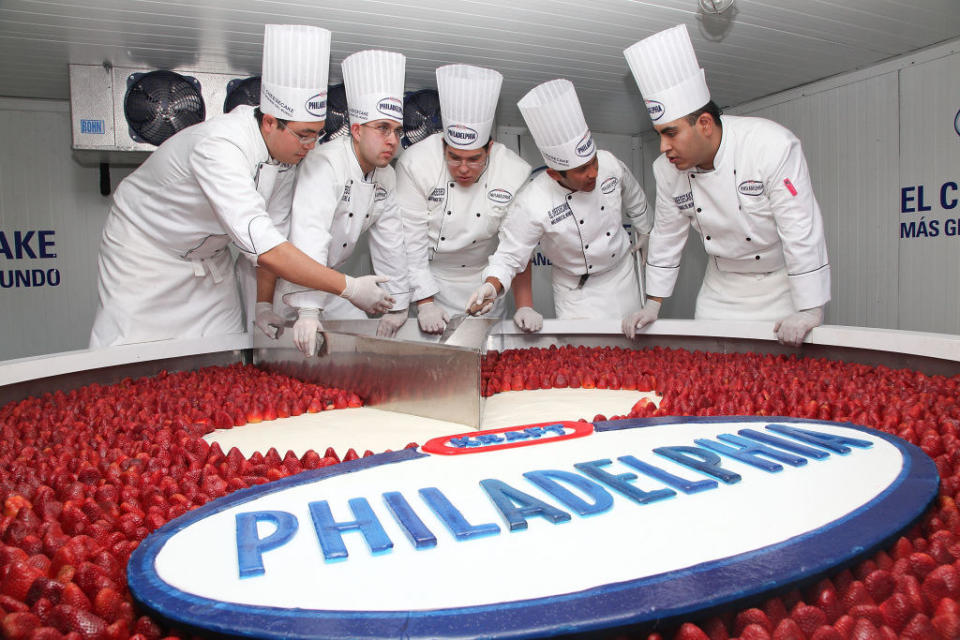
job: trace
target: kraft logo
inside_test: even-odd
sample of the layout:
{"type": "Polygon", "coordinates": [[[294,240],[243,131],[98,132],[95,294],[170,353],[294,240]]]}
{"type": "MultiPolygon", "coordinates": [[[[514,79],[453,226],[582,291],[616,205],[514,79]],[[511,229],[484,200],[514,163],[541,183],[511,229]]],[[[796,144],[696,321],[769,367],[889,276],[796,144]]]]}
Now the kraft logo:
{"type": "Polygon", "coordinates": [[[647,107],[648,113],[653,121],[656,121],[663,117],[665,110],[663,103],[653,100],[644,100],[647,107]]]}
{"type": "Polygon", "coordinates": [[[489,191],[487,195],[488,199],[499,204],[505,204],[511,202],[513,198],[513,194],[509,191],[501,188],[497,188],[489,191]]]}
{"type": "Polygon", "coordinates": [[[609,194],[613,192],[616,188],[619,183],[619,179],[615,177],[611,176],[604,180],[601,184],[601,192],[605,194],[609,194]]]}
{"type": "Polygon", "coordinates": [[[456,145],[466,146],[476,142],[478,135],[477,131],[467,126],[458,124],[448,126],[446,132],[448,141],[456,145]]]}
{"type": "Polygon", "coordinates": [[[762,182],[753,180],[742,181],[738,186],[738,191],[742,194],[750,196],[760,196],[764,191],[764,186],[762,182]]]}
{"type": "Polygon", "coordinates": [[[383,98],[377,104],[377,110],[382,114],[392,118],[402,120],[403,116],[403,105],[401,100],[397,98],[383,98]]]}
{"type": "Polygon", "coordinates": [[[614,420],[595,424],[554,422],[452,436],[434,441],[439,454],[413,449],[386,453],[315,470],[229,494],[169,522],[141,542],[126,567],[131,593],[146,607],[175,622],[229,636],[292,638],[321,637],[527,637],[584,632],[686,615],[802,582],[867,554],[911,525],[935,498],[938,487],[937,467],[920,449],[893,436],[850,424],[786,418],[732,417],[614,420]],[[447,450],[470,450],[478,455],[449,455],[447,450]],[[539,438],[526,431],[539,426],[539,438]]]}
{"type": "Polygon", "coordinates": [[[591,157],[595,151],[595,146],[590,132],[588,131],[577,143],[575,149],[578,156],[583,157],[591,157]]]}
{"type": "Polygon", "coordinates": [[[374,201],[379,202],[384,200],[388,197],[388,192],[385,187],[378,184],[376,187],[374,195],[374,201]]]}
{"type": "Polygon", "coordinates": [[[321,92],[307,99],[304,106],[305,110],[312,115],[319,117],[324,117],[326,114],[326,107],[327,103],[326,98],[326,92],[321,92]]]}

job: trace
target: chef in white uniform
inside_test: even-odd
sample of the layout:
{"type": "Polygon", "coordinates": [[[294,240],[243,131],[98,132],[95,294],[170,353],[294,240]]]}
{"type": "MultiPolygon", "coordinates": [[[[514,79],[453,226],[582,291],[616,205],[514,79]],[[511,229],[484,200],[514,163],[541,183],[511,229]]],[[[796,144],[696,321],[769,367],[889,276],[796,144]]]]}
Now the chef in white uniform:
{"type": "Polygon", "coordinates": [[[623,225],[624,213],[639,235],[648,233],[652,222],[643,190],[625,165],[609,152],[597,149],[586,123],[573,83],[560,79],[541,84],[524,96],[518,106],[548,168],[534,179],[520,192],[511,215],[501,229],[499,249],[490,259],[483,284],[471,298],[469,311],[483,314],[525,264],[539,241],[544,255],[552,262],[552,282],[556,315],[560,319],[623,317],[640,306],[640,290],[632,256],[630,238],[623,225]]]}
{"type": "Polygon", "coordinates": [[[657,318],[662,299],[673,294],[681,255],[691,225],[702,237],[709,264],[696,302],[696,319],[771,320],[779,342],[798,346],[809,331],[823,322],[823,307],[830,299],[830,273],[822,219],[799,140],[788,130],[766,118],[722,116],[712,100],[685,26],[679,25],[634,44],[624,52],[661,140],[662,155],[653,163],[657,186],[656,221],[650,240],[646,271],[647,305],[623,322],[627,337],[657,318]]]}
{"type": "MultiPolygon", "coordinates": [[[[406,149],[397,162],[397,200],[403,212],[405,237],[420,329],[427,333],[441,333],[452,314],[462,313],[473,291],[483,282],[482,273],[498,244],[498,233],[520,188],[528,180],[531,168],[528,163],[502,144],[491,140],[491,132],[503,77],[495,70],[455,63],[435,70],[444,130],[406,149]]],[[[529,266],[514,284],[516,309],[514,320],[521,329],[534,332],[542,327],[542,316],[533,309],[529,266]]],[[[501,296],[491,314],[501,315],[504,307],[501,296]]]]}
{"type": "Polygon", "coordinates": [[[102,236],[99,259],[98,290],[99,302],[90,340],[91,348],[128,343],[243,332],[238,285],[228,244],[233,243],[245,258],[301,284],[340,294],[366,310],[378,311],[393,303],[388,293],[377,286],[377,277],[349,278],[313,261],[290,244],[273,223],[265,205],[265,195],[257,191],[262,177],[274,174],[273,165],[296,165],[315,144],[325,117],[326,71],[331,33],[316,27],[296,25],[266,25],[261,110],[243,107],[188,128],[169,138],[117,188],[102,236]],[[271,82],[268,71],[276,69],[278,60],[284,60],[285,75],[275,75],[271,82]]]}
{"type": "MultiPolygon", "coordinates": [[[[340,266],[351,256],[362,232],[367,231],[373,268],[378,275],[390,278],[388,288],[396,302],[380,319],[377,335],[393,337],[406,320],[410,294],[401,213],[395,201],[396,175],[390,163],[398,150],[402,133],[405,57],[398,53],[379,50],[366,50],[348,56],[342,64],[350,122],[350,135],[334,139],[313,152],[300,166],[292,208],[290,240],[312,258],[333,268],[340,266]]],[[[284,303],[297,309],[297,320],[294,326],[294,342],[307,356],[316,352],[321,315],[326,319],[366,319],[363,312],[322,291],[308,290],[283,282],[281,292],[284,303]]]]}

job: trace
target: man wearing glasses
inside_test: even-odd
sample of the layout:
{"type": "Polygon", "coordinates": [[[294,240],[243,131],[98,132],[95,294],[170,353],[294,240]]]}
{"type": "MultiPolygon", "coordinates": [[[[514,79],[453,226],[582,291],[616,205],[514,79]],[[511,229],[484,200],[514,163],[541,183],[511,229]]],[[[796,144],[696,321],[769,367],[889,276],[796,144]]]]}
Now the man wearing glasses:
{"type": "MultiPolygon", "coordinates": [[[[394,170],[389,165],[400,145],[403,115],[404,55],[378,50],[365,50],[346,57],[342,66],[350,119],[350,135],[334,139],[313,152],[300,166],[292,207],[290,241],[312,258],[335,269],[350,258],[362,232],[367,231],[373,268],[377,275],[389,279],[384,285],[396,303],[381,318],[377,331],[380,336],[393,337],[406,320],[410,296],[401,215],[393,196],[396,182],[394,170]]],[[[284,302],[298,311],[294,328],[294,343],[307,356],[316,353],[321,314],[327,319],[367,318],[364,313],[324,291],[308,290],[282,281],[280,291],[284,302]]]]}
{"type": "MultiPolygon", "coordinates": [[[[503,75],[493,70],[467,65],[457,64],[440,67],[436,71],[444,131],[418,143],[404,152],[397,164],[397,201],[402,209],[411,280],[420,328],[427,333],[442,333],[451,314],[462,313],[471,294],[482,282],[482,273],[497,246],[500,227],[509,214],[515,196],[530,175],[530,166],[516,154],[490,138],[503,75]]],[[[514,319],[518,326],[528,332],[542,328],[542,318],[532,307],[529,264],[518,278],[514,293],[517,310],[514,319]]],[[[494,313],[502,313],[502,298],[494,313]]]]}
{"type": "Polygon", "coordinates": [[[275,223],[284,219],[293,183],[280,173],[304,159],[325,122],[330,32],[317,27],[297,25],[265,25],[261,106],[258,111],[247,105],[188,128],[169,138],[135,171],[118,186],[103,232],[98,263],[98,307],[90,339],[91,348],[140,342],[243,332],[242,311],[232,255],[227,246],[232,243],[245,259],[302,285],[344,296],[365,310],[381,311],[393,303],[387,292],[379,288],[375,277],[350,278],[319,264],[286,241],[286,232],[275,223]]]}

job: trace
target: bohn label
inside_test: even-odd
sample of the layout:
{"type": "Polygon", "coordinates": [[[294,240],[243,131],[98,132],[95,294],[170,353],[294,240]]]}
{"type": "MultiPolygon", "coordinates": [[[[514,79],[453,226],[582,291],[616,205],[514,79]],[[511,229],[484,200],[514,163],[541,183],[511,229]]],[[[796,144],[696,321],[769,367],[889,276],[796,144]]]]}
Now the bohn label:
{"type": "Polygon", "coordinates": [[[870,552],[910,525],[935,497],[939,483],[935,465],[920,449],[891,435],[846,423],[767,417],[670,418],[601,422],[550,422],[433,438],[421,448],[390,452],[315,470],[232,493],[175,519],[146,538],[132,555],[128,568],[129,587],[139,602],[169,620],[224,635],[279,638],[466,637],[528,638],[667,620],[803,582],[870,552]]]}

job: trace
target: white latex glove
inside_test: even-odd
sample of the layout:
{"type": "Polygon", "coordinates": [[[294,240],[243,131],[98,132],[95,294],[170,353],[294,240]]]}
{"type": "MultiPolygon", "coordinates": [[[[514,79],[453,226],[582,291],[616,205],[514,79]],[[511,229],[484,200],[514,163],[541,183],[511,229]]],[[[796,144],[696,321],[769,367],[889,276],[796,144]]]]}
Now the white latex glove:
{"type": "Polygon", "coordinates": [[[394,337],[398,331],[406,321],[408,317],[408,309],[401,310],[384,313],[379,322],[377,328],[377,336],[384,337],[394,337]]]}
{"type": "Polygon", "coordinates": [[[638,330],[654,322],[658,317],[659,311],[662,303],[648,299],[645,306],[640,310],[629,315],[622,320],[622,329],[624,334],[631,339],[635,338],[638,330]]]}
{"type": "Polygon", "coordinates": [[[418,322],[421,330],[426,333],[431,334],[441,334],[445,328],[449,319],[448,315],[439,304],[432,302],[428,302],[417,306],[417,312],[418,322]]]}
{"type": "Polygon", "coordinates": [[[391,309],[396,300],[377,284],[389,282],[388,276],[369,275],[356,278],[346,275],[346,285],[340,296],[348,300],[355,306],[370,314],[385,313],[391,309]]]}
{"type": "Polygon", "coordinates": [[[513,320],[517,327],[527,333],[537,332],[541,330],[543,325],[543,316],[532,308],[526,306],[518,308],[513,317],[513,320]]]}
{"type": "Polygon", "coordinates": [[[809,331],[823,323],[823,307],[816,307],[810,309],[798,311],[780,320],[775,325],[774,330],[779,343],[793,346],[800,346],[809,331]]]}
{"type": "Polygon", "coordinates": [[[320,309],[312,308],[299,308],[298,318],[293,326],[293,340],[296,347],[305,355],[309,357],[315,355],[318,345],[318,335],[322,328],[319,317],[320,309]]]}
{"type": "Polygon", "coordinates": [[[484,315],[490,311],[497,297],[497,293],[494,285],[488,282],[484,282],[471,296],[466,307],[466,311],[472,315],[484,315]],[[474,314],[470,312],[471,308],[480,307],[474,314]]]}
{"type": "Polygon", "coordinates": [[[634,230],[634,241],[630,251],[635,253],[639,251],[645,259],[647,255],[650,235],[649,233],[641,233],[634,230]]]}
{"type": "Polygon", "coordinates": [[[274,312],[273,304],[269,302],[257,302],[255,306],[255,326],[263,332],[268,337],[272,339],[276,339],[282,334],[286,321],[284,317],[274,312]]]}

